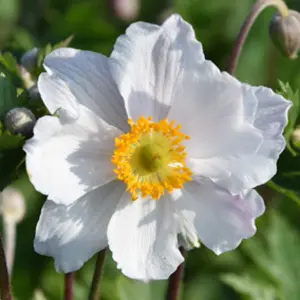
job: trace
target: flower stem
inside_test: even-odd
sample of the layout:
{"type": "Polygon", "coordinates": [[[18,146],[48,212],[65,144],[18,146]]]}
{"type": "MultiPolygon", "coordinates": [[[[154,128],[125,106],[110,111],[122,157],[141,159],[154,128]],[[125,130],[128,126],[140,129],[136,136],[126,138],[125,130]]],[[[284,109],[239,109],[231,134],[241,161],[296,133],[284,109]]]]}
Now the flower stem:
{"type": "Polygon", "coordinates": [[[248,16],[242,26],[235,42],[231,57],[230,57],[227,71],[231,74],[235,72],[239,57],[249,32],[255,21],[262,11],[266,8],[270,6],[274,6],[284,18],[289,14],[289,10],[287,6],[283,0],[258,0],[254,5],[251,10],[248,16]]]}
{"type": "Polygon", "coordinates": [[[74,273],[69,273],[65,274],[64,291],[64,300],[72,300],[74,299],[73,288],[74,273]]]}
{"type": "Polygon", "coordinates": [[[100,283],[103,271],[104,264],[105,260],[106,253],[106,249],[104,249],[98,253],[96,262],[95,269],[92,281],[89,297],[88,299],[91,300],[99,300],[100,294],[100,283]]]}
{"type": "MultiPolygon", "coordinates": [[[[181,283],[183,275],[184,267],[184,263],[183,263],[179,265],[177,269],[170,277],[168,282],[168,286],[166,296],[166,300],[178,300],[180,296],[181,283]]],[[[186,254],[184,248],[181,247],[180,250],[183,256],[186,254]]]]}
{"type": "Polygon", "coordinates": [[[16,223],[12,221],[8,220],[4,217],[3,220],[4,220],[3,224],[4,230],[4,245],[6,260],[8,273],[10,278],[12,277],[12,274],[14,262],[15,253],[16,233],[16,223]]]}
{"type": "Polygon", "coordinates": [[[3,300],[12,300],[11,291],[10,285],[8,272],[7,269],[5,254],[2,242],[2,238],[0,235],[0,299],[3,300]]]}

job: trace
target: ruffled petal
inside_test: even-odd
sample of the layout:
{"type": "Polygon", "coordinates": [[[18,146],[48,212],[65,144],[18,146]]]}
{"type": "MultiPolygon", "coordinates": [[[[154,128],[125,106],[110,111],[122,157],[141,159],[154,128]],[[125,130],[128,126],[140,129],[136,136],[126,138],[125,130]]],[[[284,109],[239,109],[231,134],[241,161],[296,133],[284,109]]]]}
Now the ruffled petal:
{"type": "Polygon", "coordinates": [[[123,100],[111,76],[108,66],[108,58],[100,54],[71,48],[59,48],[48,55],[45,59],[44,66],[48,74],[43,74],[40,78],[38,84],[44,101],[51,112],[66,106],[66,103],[72,103],[72,108],[76,107],[76,101],[72,98],[76,98],[77,102],[87,107],[107,123],[118,128],[122,131],[127,131],[129,127],[127,122],[128,118],[125,109],[123,100]],[[68,97],[64,97],[66,87],[69,89],[67,93],[73,95],[68,97]]]}
{"type": "Polygon", "coordinates": [[[204,60],[204,55],[202,49],[202,45],[196,40],[193,28],[178,15],[172,15],[160,26],[142,22],[138,22],[133,24],[126,30],[126,34],[118,38],[111,56],[111,63],[110,63],[112,74],[124,99],[126,108],[129,116],[135,120],[144,115],[145,117],[152,116],[154,121],[165,118],[172,102],[177,89],[182,87],[182,78],[187,70],[196,63],[204,60]]]}
{"type": "Polygon", "coordinates": [[[48,116],[39,119],[34,129],[34,137],[26,142],[24,149],[26,152],[26,166],[31,181],[37,190],[42,193],[48,195],[50,199],[57,203],[69,204],[82,196],[86,193],[106,183],[115,178],[114,167],[111,162],[111,158],[114,148],[114,138],[122,133],[115,128],[106,124],[97,117],[87,108],[80,106],[80,117],[75,122],[69,123],[63,123],[59,118],[48,116]]]}
{"type": "Polygon", "coordinates": [[[168,114],[168,119],[173,120],[181,125],[181,131],[185,134],[190,136],[190,140],[186,142],[188,157],[201,159],[210,158],[221,155],[226,155],[237,156],[254,153],[258,148],[262,141],[262,137],[259,131],[250,122],[257,104],[256,101],[251,101],[245,106],[243,102],[243,92],[241,84],[235,79],[226,73],[221,73],[215,65],[208,61],[193,65],[195,66],[185,73],[182,86],[174,96],[175,100],[168,114]]]}
{"type": "Polygon", "coordinates": [[[202,243],[219,255],[221,253],[235,249],[239,245],[241,241],[254,235],[256,231],[255,222],[256,218],[263,214],[265,207],[262,199],[255,190],[247,191],[235,196],[220,188],[212,182],[204,181],[200,183],[194,182],[186,184],[180,195],[173,196],[176,207],[183,215],[187,219],[192,223],[197,232],[202,243]]]}
{"type": "Polygon", "coordinates": [[[177,235],[178,231],[178,225],[170,201],[163,199],[156,201],[149,199],[138,199],[132,202],[130,194],[125,193],[117,207],[116,211],[113,215],[108,227],[108,236],[109,246],[113,254],[113,259],[117,262],[118,266],[122,271],[128,277],[145,281],[160,279],[167,279],[176,269],[183,259],[178,247],[177,235]]]}
{"type": "Polygon", "coordinates": [[[75,271],[78,269],[97,252],[103,249],[108,245],[106,232],[109,221],[115,209],[117,204],[125,190],[125,186],[120,181],[113,181],[85,195],[70,205],[57,204],[50,200],[47,200],[44,205],[38,222],[34,244],[35,251],[43,255],[52,256],[55,260],[55,264],[57,271],[66,273],[75,271]]]}
{"type": "Polygon", "coordinates": [[[245,84],[243,87],[246,99],[256,97],[258,105],[252,120],[253,125],[260,133],[262,137],[262,142],[257,151],[251,154],[245,152],[244,155],[237,157],[232,155],[203,160],[195,159],[191,161],[191,168],[195,174],[209,177],[219,185],[227,189],[232,193],[237,194],[246,189],[250,189],[259,185],[263,184],[272,178],[276,174],[277,170],[276,164],[279,156],[285,147],[285,141],[282,133],[288,121],[287,113],[291,103],[281,96],[274,93],[271,89],[262,87],[251,87],[245,84]],[[206,173],[206,170],[210,170],[214,169],[214,174],[206,173]]]}

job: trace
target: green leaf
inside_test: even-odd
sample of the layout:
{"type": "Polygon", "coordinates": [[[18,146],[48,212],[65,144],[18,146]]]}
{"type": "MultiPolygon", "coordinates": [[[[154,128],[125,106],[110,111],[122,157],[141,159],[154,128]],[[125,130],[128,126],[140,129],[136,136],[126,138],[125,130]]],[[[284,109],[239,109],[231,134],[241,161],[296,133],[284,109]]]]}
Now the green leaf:
{"type": "Polygon", "coordinates": [[[52,45],[49,43],[44,47],[39,49],[38,55],[37,58],[37,69],[35,73],[36,78],[38,77],[40,73],[44,71],[43,67],[43,63],[46,56],[54,50],[59,48],[68,46],[70,44],[74,37],[74,35],[70,35],[69,37],[64,40],[59,42],[59,43],[52,45]]]}
{"type": "Polygon", "coordinates": [[[152,299],[160,300],[164,300],[165,286],[166,282],[162,281],[154,281],[149,283],[145,283],[140,281],[133,280],[121,275],[119,278],[117,283],[120,295],[120,300],[141,300],[139,299],[148,300],[154,300],[152,299]]]}
{"type": "Polygon", "coordinates": [[[11,82],[4,73],[0,73],[0,118],[3,118],[8,111],[15,106],[17,98],[16,94],[16,90],[12,83],[11,82]]]}
{"type": "Polygon", "coordinates": [[[299,114],[300,110],[300,101],[299,92],[298,90],[294,91],[292,89],[289,83],[284,83],[280,81],[279,82],[280,89],[276,92],[281,95],[285,98],[291,100],[293,104],[289,111],[288,116],[289,120],[287,125],[285,129],[285,137],[289,148],[291,148],[290,141],[291,136],[295,128],[299,114]]]}
{"type": "Polygon", "coordinates": [[[17,62],[15,58],[10,52],[8,52],[0,54],[0,62],[6,69],[12,73],[17,75],[19,74],[17,62]]]}
{"type": "Polygon", "coordinates": [[[12,178],[13,180],[16,175],[16,172],[20,163],[24,158],[24,153],[21,149],[17,148],[19,149],[4,150],[0,152],[0,191],[7,185],[11,182],[12,178]]]}
{"type": "Polygon", "coordinates": [[[4,131],[0,136],[0,151],[3,150],[7,150],[19,148],[23,146],[25,139],[21,134],[15,135],[12,134],[8,131],[4,131]]]}
{"type": "Polygon", "coordinates": [[[222,297],[224,294],[224,287],[215,275],[210,275],[204,272],[200,272],[200,275],[195,277],[191,280],[187,282],[184,282],[183,291],[183,295],[182,299],[184,300],[199,299],[212,300],[221,299],[225,299],[222,297]]]}
{"type": "Polygon", "coordinates": [[[253,299],[281,299],[298,300],[300,293],[300,263],[299,259],[300,247],[300,238],[297,231],[286,219],[279,215],[273,210],[270,215],[268,224],[261,238],[257,236],[244,242],[241,247],[242,251],[245,252],[252,261],[245,269],[244,273],[238,274],[229,273],[222,276],[222,280],[239,292],[253,299]]]}
{"type": "Polygon", "coordinates": [[[52,50],[54,50],[60,48],[69,46],[74,38],[74,35],[71,35],[64,40],[54,45],[53,44],[52,50]]]}
{"type": "Polygon", "coordinates": [[[37,66],[38,68],[42,68],[43,62],[46,56],[54,50],[63,47],[67,47],[72,41],[74,37],[74,35],[70,35],[70,36],[65,39],[66,40],[61,41],[56,44],[52,45],[49,43],[44,47],[39,49],[37,61],[37,66]]]}
{"type": "Polygon", "coordinates": [[[222,281],[231,286],[234,290],[250,297],[250,299],[257,300],[272,300],[276,299],[276,292],[275,288],[255,278],[249,276],[245,274],[241,275],[233,274],[229,273],[221,277],[222,281]]]}
{"type": "Polygon", "coordinates": [[[37,66],[38,68],[42,68],[43,62],[45,58],[53,49],[53,47],[49,43],[44,47],[39,49],[37,60],[37,66]]]}
{"type": "Polygon", "coordinates": [[[19,2],[20,1],[14,0],[0,0],[0,8],[1,6],[0,13],[0,18],[1,22],[5,22],[12,23],[18,18],[19,2]]]}
{"type": "Polygon", "coordinates": [[[284,297],[281,299],[299,299],[300,291],[300,287],[299,283],[300,279],[300,262],[299,258],[300,248],[300,240],[298,232],[281,216],[275,213],[273,213],[271,217],[271,221],[266,235],[272,260],[269,262],[274,265],[273,270],[276,271],[277,279],[280,284],[281,291],[284,297]]]}
{"type": "Polygon", "coordinates": [[[277,173],[273,178],[274,183],[286,189],[289,189],[298,192],[300,192],[300,156],[294,156],[290,151],[286,149],[281,155],[278,161],[277,165],[278,169],[277,173]]]}

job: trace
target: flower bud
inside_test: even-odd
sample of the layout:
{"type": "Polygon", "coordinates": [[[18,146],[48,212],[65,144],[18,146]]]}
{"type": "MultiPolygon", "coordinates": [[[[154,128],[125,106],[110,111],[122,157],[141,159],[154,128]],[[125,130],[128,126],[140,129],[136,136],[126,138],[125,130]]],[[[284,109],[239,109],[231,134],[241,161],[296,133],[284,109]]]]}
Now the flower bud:
{"type": "Polygon", "coordinates": [[[18,190],[12,187],[6,187],[0,194],[0,211],[3,216],[7,222],[12,223],[16,223],[20,222],[23,218],[25,214],[25,202],[23,194],[18,190]]]}
{"type": "Polygon", "coordinates": [[[28,109],[23,107],[18,107],[11,109],[6,115],[4,121],[5,128],[14,134],[21,134],[27,137],[31,136],[33,132],[33,128],[36,122],[36,118],[34,114],[28,109]]]}
{"type": "Polygon", "coordinates": [[[121,19],[125,21],[131,21],[135,19],[136,19],[140,9],[140,0],[110,0],[110,4],[115,14],[121,19]]]}
{"type": "Polygon", "coordinates": [[[297,127],[293,132],[291,137],[293,146],[298,149],[300,149],[300,127],[297,127]]]}
{"type": "Polygon", "coordinates": [[[25,53],[21,58],[20,61],[21,65],[29,72],[31,73],[35,71],[37,67],[37,61],[39,49],[37,48],[33,48],[25,53]]]}
{"type": "Polygon", "coordinates": [[[269,28],[270,35],[272,40],[276,47],[278,47],[281,52],[289,58],[293,59],[297,58],[297,54],[300,49],[300,15],[297,11],[289,10],[288,15],[284,17],[277,13],[273,16],[269,28]]]}
{"type": "Polygon", "coordinates": [[[34,102],[42,100],[41,99],[41,98],[38,88],[37,84],[34,85],[28,90],[30,98],[30,102],[34,103],[34,102]]]}

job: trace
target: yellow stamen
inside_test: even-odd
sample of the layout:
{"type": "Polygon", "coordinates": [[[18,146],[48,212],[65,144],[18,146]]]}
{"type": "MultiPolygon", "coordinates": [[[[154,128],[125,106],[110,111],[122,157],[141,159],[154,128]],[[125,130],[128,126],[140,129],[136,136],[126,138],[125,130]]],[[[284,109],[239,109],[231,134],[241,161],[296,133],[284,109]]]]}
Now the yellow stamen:
{"type": "Polygon", "coordinates": [[[136,123],[130,118],[128,122],[131,127],[131,131],[116,138],[115,141],[116,149],[111,160],[116,166],[115,173],[117,174],[117,178],[123,181],[127,184],[127,189],[132,195],[132,200],[136,200],[140,194],[144,198],[148,196],[155,200],[159,199],[163,195],[166,189],[170,193],[175,189],[182,188],[184,183],[191,180],[192,173],[186,165],[185,160],[186,156],[185,147],[180,144],[191,137],[185,135],[180,132],[180,125],[174,126],[175,121],[170,122],[166,119],[156,122],[152,122],[151,116],[147,119],[142,116],[136,123]]]}

